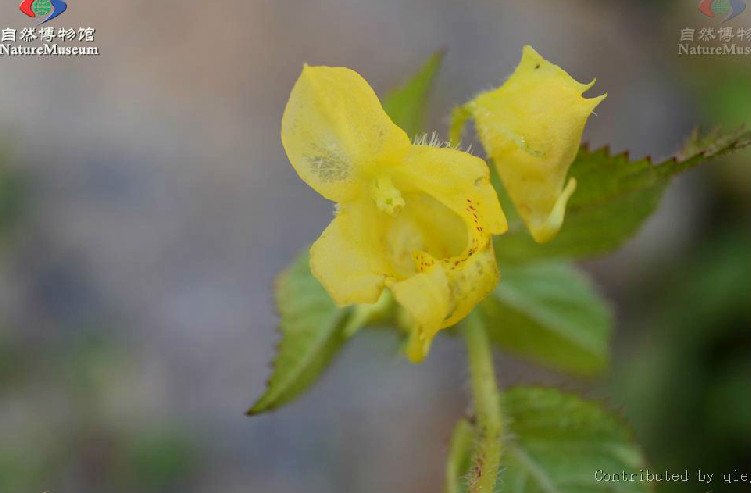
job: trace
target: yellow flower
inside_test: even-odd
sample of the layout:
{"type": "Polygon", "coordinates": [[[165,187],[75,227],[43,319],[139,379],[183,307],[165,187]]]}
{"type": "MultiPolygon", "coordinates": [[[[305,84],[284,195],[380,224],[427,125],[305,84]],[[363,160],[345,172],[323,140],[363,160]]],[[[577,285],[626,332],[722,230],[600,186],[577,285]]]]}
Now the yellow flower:
{"type": "Polygon", "coordinates": [[[498,272],[492,249],[491,236],[506,231],[506,221],[489,179],[489,170],[483,160],[455,149],[412,144],[405,132],[390,120],[372,89],[359,74],[346,68],[306,66],[293,88],[282,119],[282,141],[289,159],[301,178],[321,195],[337,203],[336,216],[311,248],[311,271],[338,305],[376,302],[384,289],[389,288],[397,301],[408,314],[413,326],[407,348],[407,357],[416,363],[425,357],[433,337],[437,332],[458,322],[498,283],[498,272]]]}
{"type": "Polygon", "coordinates": [[[545,60],[531,46],[525,46],[522,58],[515,71],[501,87],[480,95],[466,106],[475,121],[480,140],[495,164],[507,191],[535,240],[539,242],[549,241],[558,233],[564,220],[566,205],[577,185],[573,177],[565,184],[568,171],[577,153],[586,120],[606,95],[590,99],[583,98],[582,94],[594,85],[594,81],[589,84],[580,84],[561,68],[545,60]]]}

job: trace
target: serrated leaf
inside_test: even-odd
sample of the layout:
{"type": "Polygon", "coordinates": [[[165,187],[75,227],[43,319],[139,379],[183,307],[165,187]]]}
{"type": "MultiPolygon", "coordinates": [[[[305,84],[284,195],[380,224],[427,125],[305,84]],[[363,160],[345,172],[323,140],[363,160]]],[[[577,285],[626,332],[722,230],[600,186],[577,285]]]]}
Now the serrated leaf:
{"type": "Polygon", "coordinates": [[[445,54],[445,50],[440,50],[433,53],[418,71],[402,85],[391,91],[384,99],[384,109],[394,122],[404,130],[411,138],[424,131],[424,121],[428,94],[445,54]]]}
{"type": "Polygon", "coordinates": [[[492,342],[506,350],[556,368],[580,374],[593,374],[604,369],[608,361],[610,337],[613,329],[613,319],[608,304],[593,288],[587,277],[573,265],[558,260],[502,268],[501,281],[497,287],[477,308],[480,318],[492,342]]]}
{"type": "MultiPolygon", "coordinates": [[[[501,463],[496,492],[504,493],[646,493],[654,490],[649,481],[598,481],[594,475],[603,480],[604,474],[635,474],[638,479],[641,470],[647,470],[643,456],[630,431],[620,418],[608,412],[599,404],[551,388],[533,387],[515,387],[501,394],[501,408],[505,423],[501,463]]],[[[460,478],[469,476],[469,464],[462,463],[463,469],[454,475],[460,478]]],[[[453,491],[466,491],[466,482],[460,479],[456,484],[459,489],[453,491]]]]}
{"type": "Polygon", "coordinates": [[[353,309],[337,307],[317,280],[312,276],[309,266],[309,255],[306,249],[278,278],[275,291],[275,297],[280,316],[279,327],[281,336],[276,357],[266,391],[246,414],[253,415],[274,409],[293,400],[310,387],[327,367],[354,328],[349,324],[353,309]]]}
{"type": "Polygon", "coordinates": [[[651,491],[650,483],[638,481],[607,482],[595,480],[595,472],[638,474],[644,467],[644,459],[629,430],[619,418],[607,412],[597,403],[585,401],[574,395],[563,393],[555,389],[518,387],[502,394],[502,409],[508,425],[504,435],[510,438],[504,447],[500,493],[577,493],[581,492],[638,493],[651,491]]]}
{"type": "Polygon", "coordinates": [[[568,204],[565,222],[558,236],[548,243],[538,244],[533,241],[523,224],[510,213],[508,233],[496,239],[496,253],[501,264],[519,263],[541,258],[583,257],[607,253],[616,249],[638,232],[641,226],[657,207],[672,177],[709,159],[751,144],[751,132],[742,128],[729,132],[715,130],[704,136],[695,131],[685,148],[669,160],[654,164],[650,158],[631,160],[628,153],[613,155],[608,148],[593,151],[584,145],[580,150],[569,174],[577,179],[577,188],[568,204]]]}

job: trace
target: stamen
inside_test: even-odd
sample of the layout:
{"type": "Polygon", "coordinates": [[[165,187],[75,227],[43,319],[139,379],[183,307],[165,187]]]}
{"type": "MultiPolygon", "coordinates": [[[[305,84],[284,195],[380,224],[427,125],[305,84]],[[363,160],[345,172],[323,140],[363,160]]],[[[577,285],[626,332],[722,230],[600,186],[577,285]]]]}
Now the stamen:
{"type": "Polygon", "coordinates": [[[405,202],[400,192],[393,184],[389,176],[375,178],[371,185],[371,195],[375,201],[378,209],[381,211],[393,216],[399,213],[404,206],[405,202]]]}

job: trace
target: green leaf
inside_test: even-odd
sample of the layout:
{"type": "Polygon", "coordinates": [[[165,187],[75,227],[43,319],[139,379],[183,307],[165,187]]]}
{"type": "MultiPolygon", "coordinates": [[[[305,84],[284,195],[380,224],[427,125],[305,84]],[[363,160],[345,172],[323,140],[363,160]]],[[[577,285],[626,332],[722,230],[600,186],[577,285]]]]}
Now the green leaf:
{"type": "Polygon", "coordinates": [[[717,129],[704,136],[697,131],[692,136],[684,149],[669,160],[654,164],[650,158],[631,160],[628,153],[613,155],[608,148],[592,151],[583,145],[569,173],[578,180],[577,188],[569,202],[563,227],[557,237],[548,243],[538,244],[533,241],[522,222],[513,213],[509,214],[509,232],[496,239],[496,253],[501,264],[519,263],[541,258],[583,257],[607,253],[616,249],[638,232],[641,226],[657,207],[672,177],[709,159],[751,145],[751,132],[742,127],[736,130],[724,133],[717,129]]]}
{"type": "MultiPolygon", "coordinates": [[[[538,387],[514,387],[501,395],[501,409],[505,422],[501,464],[496,492],[502,493],[645,493],[653,490],[651,482],[646,481],[647,470],[641,450],[633,441],[632,433],[620,418],[608,412],[599,404],[554,389],[538,387]],[[603,481],[603,474],[636,474],[633,479],[640,479],[640,470],[645,470],[644,481],[603,481]],[[596,472],[601,481],[594,479],[596,472]]],[[[453,474],[454,482],[446,484],[448,493],[466,491],[470,465],[467,459],[476,441],[477,429],[462,419],[455,430],[454,435],[461,433],[462,447],[458,456],[450,455],[449,469],[453,461],[459,468],[453,474]]]]}
{"type": "Polygon", "coordinates": [[[418,71],[402,85],[391,91],[384,99],[384,109],[394,122],[404,130],[411,137],[424,132],[424,121],[428,94],[445,54],[445,50],[440,50],[433,53],[418,71]]]}
{"type": "Polygon", "coordinates": [[[548,261],[502,269],[501,280],[497,288],[476,308],[492,342],[509,351],[559,369],[581,374],[592,374],[603,370],[608,362],[610,337],[613,327],[613,317],[605,300],[594,290],[587,277],[573,265],[558,261],[548,261]]]}
{"type": "Polygon", "coordinates": [[[338,308],[317,280],[312,276],[309,266],[309,255],[306,249],[278,278],[275,291],[275,296],[280,316],[281,338],[266,391],[246,414],[253,415],[268,411],[290,402],[310,387],[327,367],[347,338],[354,330],[350,323],[353,312],[352,307],[338,308]]]}
{"type": "Polygon", "coordinates": [[[597,403],[585,401],[572,394],[566,394],[554,389],[518,387],[502,394],[502,408],[508,425],[504,435],[509,438],[504,447],[500,485],[500,493],[577,493],[582,492],[637,493],[651,491],[650,483],[645,481],[596,481],[595,474],[599,472],[637,474],[645,467],[642,454],[633,441],[630,431],[620,419],[608,413],[597,403]]]}
{"type": "Polygon", "coordinates": [[[446,468],[445,487],[446,493],[457,493],[465,491],[466,483],[466,477],[469,466],[475,439],[475,434],[473,426],[465,419],[461,419],[456,425],[452,433],[449,448],[449,453],[446,468]]]}

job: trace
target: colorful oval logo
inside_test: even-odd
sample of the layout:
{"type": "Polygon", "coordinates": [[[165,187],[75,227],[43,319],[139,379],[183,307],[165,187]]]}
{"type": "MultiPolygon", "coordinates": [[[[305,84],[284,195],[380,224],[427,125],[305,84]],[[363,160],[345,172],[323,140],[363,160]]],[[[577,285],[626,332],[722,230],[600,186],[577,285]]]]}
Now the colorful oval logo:
{"type": "Polygon", "coordinates": [[[62,0],[24,0],[20,3],[19,8],[23,13],[29,17],[35,18],[37,17],[44,18],[40,23],[41,25],[54,19],[67,10],[67,3],[62,0]]]}
{"type": "Polygon", "coordinates": [[[722,24],[736,17],[745,11],[746,7],[746,3],[741,0],[702,0],[699,4],[698,8],[701,13],[708,17],[713,18],[718,14],[728,14],[726,18],[722,20],[722,24]]]}

